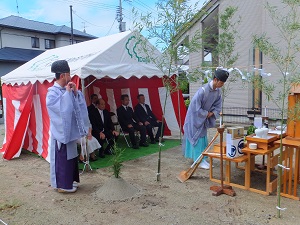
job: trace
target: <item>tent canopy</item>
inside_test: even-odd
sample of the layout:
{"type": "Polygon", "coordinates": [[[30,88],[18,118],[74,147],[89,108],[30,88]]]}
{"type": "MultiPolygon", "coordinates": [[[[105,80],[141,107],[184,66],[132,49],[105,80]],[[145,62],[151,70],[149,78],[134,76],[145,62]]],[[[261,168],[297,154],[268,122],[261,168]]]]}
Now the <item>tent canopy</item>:
{"type": "MultiPolygon", "coordinates": [[[[141,40],[153,50],[153,46],[142,36],[138,32],[127,31],[125,32],[103,37],[96,39],[54,49],[48,50],[13,71],[2,77],[1,76],[2,83],[14,85],[15,84],[21,84],[34,83],[38,80],[41,84],[45,81],[50,82],[54,80],[54,76],[50,69],[52,63],[57,60],[62,59],[67,60],[71,69],[71,76],[77,75],[79,78],[83,79],[91,75],[92,75],[98,79],[105,77],[109,77],[114,79],[122,76],[127,79],[133,76],[140,78],[144,76],[150,77],[155,76],[162,77],[164,74],[155,65],[151,63],[146,54],[139,50],[140,40],[141,40]]],[[[152,54],[160,58],[161,53],[157,50],[152,54]]]]}
{"type": "MultiPolygon", "coordinates": [[[[185,107],[178,107],[184,105],[182,96],[180,92],[171,92],[163,85],[167,78],[162,78],[164,74],[155,65],[151,64],[147,55],[140,52],[146,42],[152,51],[154,47],[138,33],[130,31],[47,51],[6,75],[2,77],[3,102],[4,110],[5,136],[1,150],[4,159],[10,159],[19,156],[22,148],[40,155],[48,161],[51,143],[50,119],[47,112],[46,101],[47,89],[54,84],[54,75],[50,70],[52,62],[62,58],[69,62],[72,78],[77,85],[81,82],[92,85],[85,89],[87,96],[92,93],[96,94],[107,102],[107,109],[114,113],[121,103],[119,98],[123,94],[129,94],[132,107],[138,103],[136,97],[139,93],[143,93],[146,99],[146,103],[149,104],[156,116],[160,119],[164,116],[166,128],[165,135],[178,135],[183,124],[186,112],[185,107]],[[91,83],[93,77],[97,78],[95,82],[91,83]],[[163,108],[168,113],[163,113],[163,108]]],[[[160,51],[155,50],[150,57],[161,57],[160,51]]]]}

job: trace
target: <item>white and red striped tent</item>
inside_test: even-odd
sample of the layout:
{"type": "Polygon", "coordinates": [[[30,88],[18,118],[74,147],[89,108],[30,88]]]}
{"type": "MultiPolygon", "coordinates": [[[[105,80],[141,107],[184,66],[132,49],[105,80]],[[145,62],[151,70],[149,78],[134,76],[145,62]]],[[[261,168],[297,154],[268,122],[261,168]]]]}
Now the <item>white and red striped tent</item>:
{"type": "MultiPolygon", "coordinates": [[[[1,78],[2,84],[5,131],[5,136],[3,145],[0,151],[5,159],[11,159],[20,155],[22,148],[40,155],[48,161],[48,151],[50,148],[50,142],[49,119],[46,107],[46,96],[48,87],[52,86],[54,81],[54,75],[50,70],[50,66],[55,60],[62,59],[66,59],[70,64],[72,78],[78,85],[89,86],[84,91],[88,104],[90,94],[94,93],[106,100],[108,110],[115,112],[117,107],[121,105],[120,98],[121,94],[128,94],[131,100],[130,103],[134,107],[137,103],[137,96],[140,92],[146,96],[146,102],[150,106],[158,118],[162,118],[164,102],[166,98],[165,118],[166,126],[165,135],[178,135],[186,114],[181,93],[177,92],[168,93],[163,84],[164,75],[156,66],[152,64],[136,52],[137,42],[133,42],[138,34],[134,32],[129,31],[125,32],[47,51],[1,78]]],[[[157,58],[160,54],[157,50],[157,58]]]]}

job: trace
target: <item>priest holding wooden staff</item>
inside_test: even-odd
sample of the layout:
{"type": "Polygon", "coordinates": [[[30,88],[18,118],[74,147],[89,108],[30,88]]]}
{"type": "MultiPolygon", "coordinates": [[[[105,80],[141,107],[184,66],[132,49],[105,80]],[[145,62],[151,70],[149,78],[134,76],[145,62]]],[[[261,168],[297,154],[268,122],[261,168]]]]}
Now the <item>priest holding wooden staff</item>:
{"type": "MultiPolygon", "coordinates": [[[[202,153],[206,147],[208,143],[207,138],[207,129],[215,127],[215,122],[217,117],[221,111],[222,101],[221,92],[221,88],[226,81],[229,75],[228,71],[221,69],[216,69],[213,80],[201,87],[196,93],[193,97],[189,106],[186,117],[184,125],[184,135],[183,148],[186,158],[191,158],[195,161],[202,153]]],[[[200,164],[200,168],[205,169],[209,169],[209,164],[204,158],[200,164]]]]}

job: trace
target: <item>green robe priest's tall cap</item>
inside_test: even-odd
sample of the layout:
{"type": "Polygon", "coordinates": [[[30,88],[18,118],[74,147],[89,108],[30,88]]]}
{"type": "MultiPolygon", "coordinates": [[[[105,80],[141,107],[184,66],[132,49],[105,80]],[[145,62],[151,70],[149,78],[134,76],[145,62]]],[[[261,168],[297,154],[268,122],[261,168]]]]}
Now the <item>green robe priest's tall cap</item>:
{"type": "Polygon", "coordinates": [[[215,72],[215,77],[221,81],[223,82],[227,82],[226,81],[229,75],[228,71],[220,69],[217,69],[215,72]]]}
{"type": "Polygon", "coordinates": [[[58,61],[53,62],[51,66],[51,72],[56,73],[70,73],[70,68],[67,61],[65,60],[56,60],[58,61]]]}

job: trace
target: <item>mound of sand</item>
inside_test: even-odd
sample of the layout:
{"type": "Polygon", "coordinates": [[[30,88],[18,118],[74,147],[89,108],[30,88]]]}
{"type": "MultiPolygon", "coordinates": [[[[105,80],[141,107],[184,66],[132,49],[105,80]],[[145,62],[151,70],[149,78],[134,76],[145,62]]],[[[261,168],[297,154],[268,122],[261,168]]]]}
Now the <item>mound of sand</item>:
{"type": "Polygon", "coordinates": [[[104,201],[118,201],[125,200],[132,197],[138,193],[139,189],[131,184],[123,180],[125,179],[112,177],[105,181],[104,185],[99,188],[95,193],[95,197],[104,201]]]}

